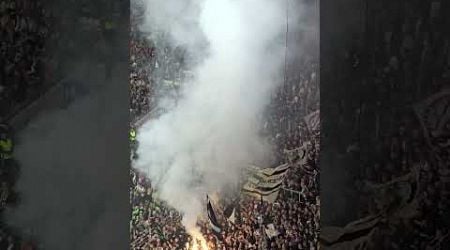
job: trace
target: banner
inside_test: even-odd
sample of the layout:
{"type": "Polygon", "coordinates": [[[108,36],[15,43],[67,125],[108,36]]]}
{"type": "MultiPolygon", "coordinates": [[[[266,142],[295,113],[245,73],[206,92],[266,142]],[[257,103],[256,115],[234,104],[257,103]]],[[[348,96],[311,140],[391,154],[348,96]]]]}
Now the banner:
{"type": "Polygon", "coordinates": [[[283,181],[286,174],[287,173],[284,173],[276,175],[271,176],[267,176],[261,173],[255,173],[254,175],[249,178],[249,181],[253,183],[258,184],[262,186],[270,186],[274,183],[278,183],[281,181],[283,181]]]}
{"type": "Polygon", "coordinates": [[[271,183],[267,182],[263,182],[255,183],[250,181],[248,182],[244,185],[244,189],[251,190],[256,190],[263,194],[270,193],[276,189],[279,188],[281,188],[282,183],[283,185],[283,180],[279,180],[281,181],[271,183]]]}
{"type": "Polygon", "coordinates": [[[260,199],[264,200],[270,203],[274,203],[276,200],[280,191],[282,186],[281,182],[271,187],[261,187],[254,184],[250,182],[247,182],[249,183],[245,184],[242,190],[242,193],[260,199]]]}
{"type": "Polygon", "coordinates": [[[247,183],[243,186],[242,191],[245,194],[258,198],[265,200],[268,202],[273,203],[276,199],[281,188],[286,174],[291,165],[288,164],[283,164],[279,166],[274,168],[255,169],[252,174],[248,179],[247,183]]]}
{"type": "Polygon", "coordinates": [[[280,191],[280,189],[277,190],[269,194],[262,195],[257,191],[255,191],[243,190],[243,194],[245,194],[253,197],[259,199],[261,199],[269,203],[274,203],[276,200],[280,191]]]}
{"type": "Polygon", "coordinates": [[[267,195],[272,194],[272,193],[277,191],[281,188],[282,184],[282,182],[276,183],[270,186],[262,186],[254,184],[254,183],[249,182],[245,184],[243,188],[244,191],[254,192],[261,195],[267,195]]]}
{"type": "Polygon", "coordinates": [[[290,165],[286,163],[287,164],[283,164],[275,168],[267,168],[260,170],[260,174],[261,173],[267,176],[272,176],[276,175],[283,174],[289,169],[290,165]]]}
{"type": "Polygon", "coordinates": [[[275,228],[273,224],[270,224],[266,226],[265,230],[267,237],[272,238],[273,238],[279,235],[279,233],[275,228]]]}
{"type": "Polygon", "coordinates": [[[324,227],[321,229],[320,240],[323,249],[334,249],[336,250],[341,249],[345,250],[360,249],[367,249],[363,247],[369,242],[375,229],[381,221],[381,215],[372,215],[350,223],[343,227],[324,227]]]}
{"type": "Polygon", "coordinates": [[[208,194],[207,197],[207,209],[208,219],[210,223],[211,227],[216,234],[219,235],[222,231],[222,229],[219,223],[218,223],[216,215],[214,211],[210,200],[208,194]]]}
{"type": "Polygon", "coordinates": [[[263,186],[271,186],[275,183],[279,183],[280,181],[284,180],[285,175],[290,167],[290,165],[288,164],[284,164],[274,168],[265,168],[263,169],[255,167],[254,168],[248,176],[248,182],[250,182],[256,185],[263,186]]]}

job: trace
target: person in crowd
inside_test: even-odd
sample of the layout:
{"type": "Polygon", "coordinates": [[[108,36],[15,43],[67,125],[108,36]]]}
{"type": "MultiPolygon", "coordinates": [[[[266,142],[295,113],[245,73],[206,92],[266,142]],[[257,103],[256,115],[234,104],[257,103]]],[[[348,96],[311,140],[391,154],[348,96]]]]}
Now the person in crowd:
{"type": "MultiPolygon", "coordinates": [[[[198,226],[211,249],[259,249],[262,243],[270,249],[315,249],[318,244],[319,220],[319,194],[317,158],[319,148],[317,131],[309,131],[303,117],[319,109],[319,90],[317,76],[318,65],[311,55],[298,62],[298,72],[294,71],[285,83],[276,91],[268,108],[266,121],[261,125],[261,129],[275,146],[277,155],[277,164],[286,162],[285,150],[292,150],[300,147],[304,142],[314,140],[308,156],[307,167],[291,167],[284,184],[284,188],[295,191],[281,191],[276,202],[272,204],[248,197],[241,197],[239,204],[240,210],[238,218],[235,223],[228,221],[220,211],[218,215],[224,228],[222,240],[218,240],[205,220],[198,220],[198,226]],[[263,224],[272,223],[278,235],[271,238],[266,237],[266,231],[261,229],[258,220],[258,215],[264,215],[263,224]]],[[[158,193],[145,175],[132,168],[131,174],[132,184],[130,195],[132,207],[132,219],[130,223],[132,249],[185,249],[186,244],[192,245],[194,240],[185,230],[182,224],[182,215],[153,194],[158,193]]],[[[178,64],[181,50],[168,47],[158,48],[154,44],[164,44],[164,41],[150,41],[140,36],[136,27],[130,43],[130,87],[131,91],[130,108],[134,122],[153,109],[151,98],[161,89],[163,80],[173,80],[182,75],[183,67],[178,64]]]]}

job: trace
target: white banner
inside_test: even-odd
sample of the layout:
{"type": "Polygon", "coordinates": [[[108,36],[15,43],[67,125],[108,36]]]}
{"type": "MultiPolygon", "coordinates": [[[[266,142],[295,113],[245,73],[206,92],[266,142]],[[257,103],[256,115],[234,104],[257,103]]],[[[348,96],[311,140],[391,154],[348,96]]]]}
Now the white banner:
{"type": "Polygon", "coordinates": [[[265,229],[265,230],[267,237],[272,238],[273,238],[279,235],[279,233],[275,228],[273,224],[268,224],[265,229]]]}
{"type": "Polygon", "coordinates": [[[244,194],[251,196],[255,198],[260,199],[262,198],[265,201],[269,203],[274,203],[276,200],[280,191],[280,189],[277,190],[277,191],[267,195],[263,195],[259,194],[256,192],[251,192],[244,190],[243,191],[244,194]]]}

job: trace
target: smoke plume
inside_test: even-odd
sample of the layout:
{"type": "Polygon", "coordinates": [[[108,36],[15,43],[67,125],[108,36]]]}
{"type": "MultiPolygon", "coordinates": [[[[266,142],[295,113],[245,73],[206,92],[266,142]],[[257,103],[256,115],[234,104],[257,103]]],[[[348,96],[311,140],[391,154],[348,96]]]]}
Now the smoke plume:
{"type": "Polygon", "coordinates": [[[160,197],[184,214],[184,224],[188,230],[194,228],[197,217],[204,208],[206,194],[223,189],[226,186],[237,184],[240,172],[248,163],[261,162],[268,163],[271,155],[271,147],[259,133],[260,126],[264,109],[270,100],[270,94],[283,79],[281,72],[284,64],[286,17],[285,1],[257,0],[221,0],[187,1],[184,6],[179,5],[180,1],[152,0],[146,6],[146,20],[141,29],[152,32],[159,30],[169,34],[170,43],[177,45],[182,44],[196,57],[196,51],[202,44],[206,44],[206,56],[201,58],[201,63],[194,68],[194,81],[185,84],[178,105],[156,119],[149,120],[138,130],[139,150],[139,158],[134,166],[146,172],[157,187],[160,197]]]}

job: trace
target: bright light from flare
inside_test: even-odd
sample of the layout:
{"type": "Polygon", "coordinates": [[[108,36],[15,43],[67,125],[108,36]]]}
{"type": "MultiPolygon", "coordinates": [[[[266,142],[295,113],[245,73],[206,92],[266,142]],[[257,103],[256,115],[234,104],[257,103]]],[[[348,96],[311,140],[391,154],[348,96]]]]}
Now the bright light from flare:
{"type": "Polygon", "coordinates": [[[206,240],[200,232],[196,230],[193,230],[188,233],[192,236],[193,240],[191,247],[188,242],[187,244],[187,249],[190,250],[209,250],[208,245],[206,240]]]}

